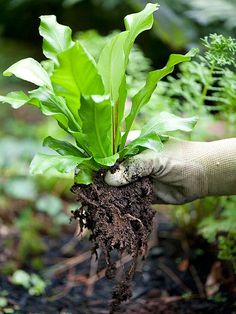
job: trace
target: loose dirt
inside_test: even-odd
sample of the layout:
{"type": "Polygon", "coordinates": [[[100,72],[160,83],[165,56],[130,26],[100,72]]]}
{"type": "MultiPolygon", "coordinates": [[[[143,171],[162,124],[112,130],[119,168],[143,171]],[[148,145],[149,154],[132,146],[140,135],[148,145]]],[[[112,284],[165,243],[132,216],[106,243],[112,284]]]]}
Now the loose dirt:
{"type": "Polygon", "coordinates": [[[146,177],[122,187],[116,187],[108,186],[104,181],[105,172],[101,171],[95,175],[93,184],[87,186],[75,184],[72,188],[72,192],[76,194],[78,201],[82,204],[81,208],[73,212],[73,217],[79,221],[81,233],[85,227],[91,230],[91,240],[95,243],[94,252],[97,248],[101,248],[105,256],[107,267],[107,277],[116,280],[116,284],[113,293],[113,300],[111,306],[111,313],[115,313],[118,309],[120,303],[130,298],[131,294],[131,281],[134,274],[138,259],[146,255],[148,237],[151,231],[153,218],[155,213],[150,207],[153,197],[153,193],[151,180],[146,177]],[[118,272],[115,267],[114,252],[115,250],[120,258],[126,254],[130,254],[133,258],[128,267],[121,267],[118,272]]]}

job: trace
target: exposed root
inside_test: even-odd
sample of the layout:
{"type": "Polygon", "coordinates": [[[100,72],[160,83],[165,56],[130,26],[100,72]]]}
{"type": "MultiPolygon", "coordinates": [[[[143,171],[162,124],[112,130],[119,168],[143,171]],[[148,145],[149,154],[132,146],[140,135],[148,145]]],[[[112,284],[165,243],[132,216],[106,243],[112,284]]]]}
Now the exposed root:
{"type": "Polygon", "coordinates": [[[113,295],[113,300],[111,306],[111,313],[115,313],[120,303],[128,299],[131,295],[131,281],[134,274],[138,257],[145,256],[147,249],[147,242],[151,229],[154,212],[150,207],[152,199],[152,185],[149,178],[143,178],[131,184],[117,188],[109,186],[103,181],[104,173],[101,172],[96,174],[93,184],[88,186],[76,185],[72,186],[72,190],[77,196],[77,200],[83,204],[81,208],[73,212],[73,217],[79,221],[81,231],[85,228],[91,229],[91,239],[95,244],[96,248],[100,247],[106,259],[107,267],[106,274],[108,278],[115,278],[116,272],[115,261],[112,260],[111,253],[114,249],[121,255],[124,253],[129,254],[134,258],[126,270],[124,267],[122,277],[117,280],[113,295]]]}

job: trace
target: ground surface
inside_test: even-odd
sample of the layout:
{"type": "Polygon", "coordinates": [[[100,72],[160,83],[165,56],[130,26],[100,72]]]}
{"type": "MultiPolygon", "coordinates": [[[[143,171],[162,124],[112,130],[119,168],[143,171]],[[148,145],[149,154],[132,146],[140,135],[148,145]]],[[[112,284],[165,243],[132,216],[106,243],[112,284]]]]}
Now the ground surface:
{"type": "MultiPolygon", "coordinates": [[[[191,248],[191,240],[186,244],[178,230],[173,227],[164,217],[158,217],[158,233],[155,229],[149,244],[151,248],[145,262],[139,267],[142,272],[138,271],[135,275],[133,283],[133,295],[130,301],[122,305],[122,313],[131,314],[137,313],[144,314],[149,313],[180,314],[218,313],[227,314],[236,313],[232,292],[232,278],[222,266],[221,272],[226,271],[217,292],[221,292],[222,302],[217,302],[206,298],[206,290],[205,283],[215,262],[215,257],[206,243],[195,243],[191,248]],[[202,254],[197,251],[198,244],[202,246],[202,254]]],[[[43,273],[46,279],[50,282],[45,295],[41,297],[30,297],[25,289],[11,284],[6,276],[0,276],[0,283],[1,291],[7,290],[9,294],[9,303],[18,305],[20,309],[13,313],[42,314],[50,313],[57,314],[104,314],[109,312],[109,301],[111,297],[112,282],[104,277],[104,272],[105,263],[101,261],[98,266],[94,259],[91,260],[89,251],[91,244],[86,238],[81,241],[73,240],[72,234],[65,234],[60,239],[46,238],[49,249],[44,255],[43,261],[45,266],[43,273]],[[100,279],[96,276],[98,271],[100,279]]],[[[127,262],[129,258],[124,256],[123,263],[127,262]]],[[[30,271],[30,260],[27,267],[30,271]]]]}

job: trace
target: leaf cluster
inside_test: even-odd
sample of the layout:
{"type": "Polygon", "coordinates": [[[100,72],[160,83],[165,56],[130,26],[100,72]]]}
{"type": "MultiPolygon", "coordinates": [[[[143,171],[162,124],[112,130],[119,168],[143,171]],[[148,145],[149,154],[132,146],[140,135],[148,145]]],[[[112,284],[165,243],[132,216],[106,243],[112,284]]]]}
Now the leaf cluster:
{"type": "Polygon", "coordinates": [[[125,31],[120,32],[111,37],[104,46],[96,61],[79,40],[73,41],[71,29],[58,23],[55,16],[41,16],[39,32],[43,39],[43,52],[47,60],[40,63],[32,58],[23,59],[14,64],[4,72],[5,77],[13,75],[19,78],[32,83],[39,88],[30,91],[26,94],[22,91],[14,91],[5,96],[0,96],[0,101],[11,104],[13,108],[18,108],[27,103],[37,107],[47,116],[51,116],[57,120],[59,126],[68,133],[74,143],[59,140],[48,136],[44,141],[44,145],[56,151],[58,155],[37,154],[31,164],[31,172],[35,174],[42,174],[51,169],[56,169],[60,172],[71,172],[77,167],[76,181],[81,184],[88,184],[92,182],[92,173],[103,167],[109,167],[113,165],[119,160],[138,153],[144,149],[149,148],[159,151],[161,147],[161,140],[163,133],[178,129],[186,131],[191,129],[196,122],[196,118],[182,119],[167,113],[162,113],[152,120],[150,125],[146,125],[139,138],[126,145],[126,141],[136,116],[149,101],[159,81],[173,71],[175,65],[188,60],[197,53],[194,49],[185,55],[177,54],[171,54],[165,67],[159,70],[152,71],[147,75],[145,83],[131,99],[131,109],[125,117],[125,107],[127,99],[127,89],[126,72],[131,50],[138,35],[152,27],[153,23],[153,13],[158,9],[158,5],[149,3],[142,11],[125,17],[125,31]],[[161,127],[157,124],[161,121],[161,127]]]}
{"type": "Polygon", "coordinates": [[[45,293],[46,283],[36,274],[28,274],[28,273],[24,271],[19,269],[20,270],[15,271],[11,278],[11,281],[13,284],[22,286],[26,289],[27,289],[30,295],[35,296],[39,296],[45,293]]]}
{"type": "Polygon", "coordinates": [[[203,116],[213,112],[221,115],[222,119],[230,121],[232,124],[235,120],[235,115],[236,111],[235,104],[236,97],[235,88],[235,66],[236,44],[235,39],[216,34],[211,34],[203,39],[204,52],[197,54],[195,58],[189,62],[180,65],[180,71],[176,77],[169,76],[166,82],[162,82],[158,86],[148,107],[152,110],[156,110],[165,104],[165,108],[169,108],[173,112],[179,114],[187,112],[191,115],[203,116]]]}
{"type": "Polygon", "coordinates": [[[220,201],[220,205],[221,211],[218,213],[211,213],[211,215],[205,218],[199,223],[198,228],[198,232],[207,240],[212,243],[217,243],[219,251],[218,254],[219,258],[223,260],[227,260],[232,262],[235,273],[236,271],[236,248],[235,250],[236,234],[234,226],[236,222],[235,205],[235,197],[230,197],[228,198],[222,198],[220,201]]]}

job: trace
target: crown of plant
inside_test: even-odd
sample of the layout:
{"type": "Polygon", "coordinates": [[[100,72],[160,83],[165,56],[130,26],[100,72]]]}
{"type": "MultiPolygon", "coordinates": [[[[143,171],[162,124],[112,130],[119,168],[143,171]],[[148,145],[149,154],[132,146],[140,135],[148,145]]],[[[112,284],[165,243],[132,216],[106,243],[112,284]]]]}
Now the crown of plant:
{"type": "Polygon", "coordinates": [[[153,13],[158,9],[158,5],[150,3],[140,12],[126,16],[124,20],[125,30],[112,37],[104,47],[97,63],[80,42],[72,40],[70,27],[58,24],[54,15],[40,17],[39,33],[43,38],[43,53],[48,60],[40,63],[31,58],[21,60],[11,66],[4,73],[5,77],[13,75],[21,79],[32,83],[39,87],[26,93],[22,91],[15,91],[0,97],[0,101],[11,104],[13,108],[18,108],[27,103],[37,107],[47,116],[51,116],[57,120],[59,126],[69,134],[74,143],[59,140],[48,136],[42,145],[47,146],[57,152],[57,155],[37,154],[31,164],[31,174],[42,174],[51,169],[55,169],[60,172],[72,172],[77,166],[76,182],[82,184],[88,184],[92,182],[93,172],[98,170],[102,167],[109,167],[115,164],[119,160],[138,153],[147,148],[160,151],[162,144],[162,135],[175,130],[190,131],[196,122],[196,118],[180,118],[166,112],[158,113],[149,124],[144,126],[139,137],[126,145],[126,141],[134,120],[141,108],[147,104],[160,80],[173,71],[175,64],[190,60],[196,53],[195,48],[185,55],[177,54],[171,54],[164,68],[150,72],[147,76],[146,83],[131,100],[132,105],[129,113],[125,117],[125,106],[127,97],[126,70],[129,60],[129,56],[135,40],[139,34],[152,28],[153,22],[153,13]]]}

